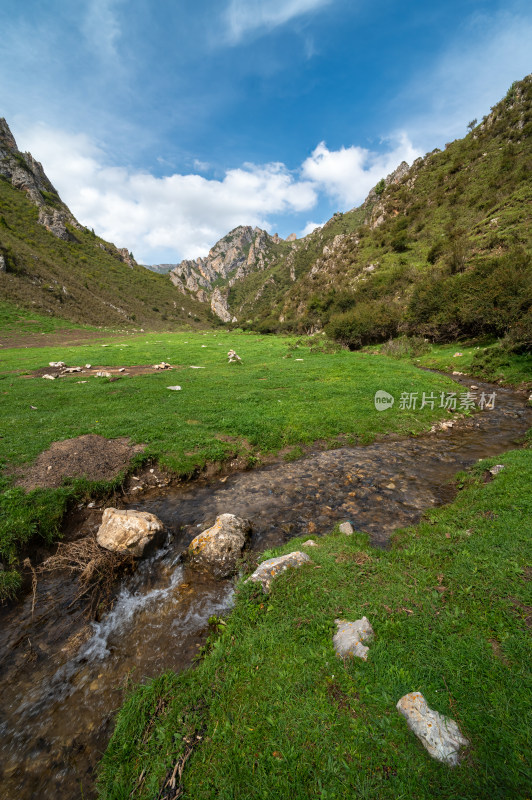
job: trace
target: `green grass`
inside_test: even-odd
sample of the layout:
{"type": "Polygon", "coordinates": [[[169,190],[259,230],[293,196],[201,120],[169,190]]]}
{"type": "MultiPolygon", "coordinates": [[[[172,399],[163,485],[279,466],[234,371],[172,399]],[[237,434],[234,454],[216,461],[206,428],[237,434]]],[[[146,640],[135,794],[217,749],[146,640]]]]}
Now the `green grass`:
{"type": "Polygon", "coordinates": [[[220,462],[242,451],[252,464],[263,455],[325,439],[329,442],[370,441],[378,435],[420,433],[442,414],[441,408],[402,412],[397,404],[385,413],[374,410],[374,393],[381,388],[399,398],[401,392],[441,392],[455,388],[447,377],[421,373],[408,363],[322,346],[307,347],[292,338],[211,331],[207,333],[160,333],[110,338],[78,346],[3,350],[0,375],[4,428],[0,443],[0,462],[5,470],[0,485],[9,492],[0,497],[0,557],[13,564],[19,545],[40,534],[47,542],[57,535],[61,515],[70,500],[87,491],[86,485],[26,495],[8,484],[7,471],[32,460],[55,441],[93,433],[109,438],[130,437],[133,442],[146,444],[145,457],[155,459],[179,475],[190,476],[209,462],[220,462]],[[113,381],[75,374],[52,381],[24,376],[58,359],[70,365],[119,366],[155,364],[163,360],[183,368],[113,381]],[[226,353],[233,346],[243,359],[243,365],[228,365],[226,353]],[[168,391],[168,385],[181,385],[182,391],[168,391]]]}
{"type": "MultiPolygon", "coordinates": [[[[212,637],[198,668],[177,676],[169,673],[133,690],[122,709],[100,771],[100,798],[119,800],[134,796],[140,800],[157,796],[161,785],[192,740],[197,744],[184,770],[184,798],[227,800],[338,798],[475,800],[529,797],[530,642],[525,619],[531,600],[525,570],[530,561],[532,453],[515,450],[497,459],[507,467],[489,484],[483,484],[482,473],[494,460],[477,465],[453,505],[429,512],[426,522],[400,533],[392,551],[373,550],[362,535],[346,537],[335,531],[309,550],[313,563],[278,577],[268,598],[254,585],[238,583],[235,609],[212,637]],[[422,691],[431,707],[455,719],[471,744],[460,767],[452,769],[431,759],[394,708],[400,696],[413,690],[422,691]],[[332,648],[335,617],[353,619],[367,615],[376,632],[367,662],[337,659],[332,648]]],[[[264,558],[301,548],[302,538],[266,554],[264,558]]]]}
{"type": "Polygon", "coordinates": [[[47,316],[34,312],[4,301],[0,301],[0,336],[4,338],[17,337],[21,335],[38,333],[39,334],[54,333],[58,331],[68,330],[76,328],[87,328],[51,315],[47,316]]]}
{"type": "Polygon", "coordinates": [[[392,355],[393,358],[408,360],[415,365],[450,373],[457,371],[469,376],[518,387],[532,388],[532,353],[512,353],[496,341],[479,340],[478,344],[456,342],[442,345],[427,344],[417,337],[412,338],[401,337],[381,345],[374,345],[364,348],[362,352],[392,355]],[[416,345],[419,349],[420,342],[424,345],[416,353],[416,345]]]}
{"type": "Polygon", "coordinates": [[[456,370],[468,375],[491,381],[501,381],[502,383],[516,386],[521,384],[532,385],[532,353],[514,354],[503,349],[498,342],[488,344],[463,346],[459,343],[448,345],[433,345],[428,353],[419,357],[414,363],[424,366],[450,372],[456,370]],[[462,355],[454,357],[457,352],[462,355]]]}

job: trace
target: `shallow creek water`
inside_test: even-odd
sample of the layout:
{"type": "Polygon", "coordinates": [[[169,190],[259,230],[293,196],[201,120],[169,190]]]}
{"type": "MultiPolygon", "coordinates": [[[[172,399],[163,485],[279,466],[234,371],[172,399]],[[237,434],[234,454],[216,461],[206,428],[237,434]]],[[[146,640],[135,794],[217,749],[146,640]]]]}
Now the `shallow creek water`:
{"type": "Polygon", "coordinates": [[[0,610],[0,679],[2,683],[0,714],[0,798],[58,800],[94,796],[94,771],[111,733],[114,713],[122,702],[124,686],[170,669],[178,671],[188,667],[206,635],[208,617],[231,608],[232,582],[211,580],[185,567],[180,556],[194,535],[212,524],[217,514],[229,512],[250,518],[254,527],[250,547],[256,553],[303,534],[315,537],[328,532],[336,522],[349,519],[357,530],[367,530],[374,544],[385,547],[392,530],[417,522],[425,510],[452,499],[451,481],[456,472],[480,459],[509,450],[532,424],[532,414],[524,394],[476,382],[480,390],[496,391],[495,408],[442,433],[314,453],[296,462],[277,464],[211,481],[197,481],[136,502],[129,507],[153,512],[164,521],[172,535],[169,545],[124,580],[112,610],[98,623],[86,624],[79,604],[74,602],[77,587],[65,573],[51,574],[39,579],[34,610],[31,595],[14,608],[0,610]]]}

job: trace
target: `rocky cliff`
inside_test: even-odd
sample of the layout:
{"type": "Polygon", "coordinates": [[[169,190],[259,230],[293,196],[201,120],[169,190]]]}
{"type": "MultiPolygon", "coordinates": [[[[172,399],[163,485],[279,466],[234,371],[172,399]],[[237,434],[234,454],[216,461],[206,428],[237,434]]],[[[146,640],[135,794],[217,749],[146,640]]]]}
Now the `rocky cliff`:
{"type": "MultiPolygon", "coordinates": [[[[200,257],[195,260],[185,260],[176,265],[169,273],[170,281],[183,293],[191,292],[203,303],[210,303],[212,311],[225,322],[237,319],[227,308],[227,293],[232,286],[254,272],[262,271],[270,265],[278,254],[276,248],[283,240],[276,234],[272,236],[258,227],[238,226],[215,244],[206,257],[200,257]]],[[[151,268],[160,271],[163,264],[151,268]]]]}

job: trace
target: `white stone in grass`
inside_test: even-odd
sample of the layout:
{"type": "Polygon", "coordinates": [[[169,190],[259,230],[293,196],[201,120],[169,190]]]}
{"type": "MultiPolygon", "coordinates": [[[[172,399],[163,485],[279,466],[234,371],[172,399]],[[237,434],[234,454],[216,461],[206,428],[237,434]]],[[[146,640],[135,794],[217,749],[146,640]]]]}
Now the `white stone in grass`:
{"type": "Polygon", "coordinates": [[[57,368],[61,368],[66,366],[66,363],[62,361],[52,362],[54,361],[50,362],[49,361],[49,366],[57,368]]]}
{"type": "Polygon", "coordinates": [[[374,634],[373,628],[365,616],[360,619],[353,622],[339,619],[335,620],[338,630],[333,639],[333,644],[336,654],[340,657],[356,656],[366,661],[369,648],[362,643],[366,641],[370,642],[374,634]]]}
{"type": "Polygon", "coordinates": [[[171,386],[165,387],[168,389],[173,391],[177,391],[181,390],[182,387],[177,385],[173,386],[171,386]]]}
{"type": "Polygon", "coordinates": [[[351,535],[355,532],[354,531],[353,527],[350,522],[347,521],[340,524],[339,529],[340,532],[346,535],[351,535]]]}
{"type": "Polygon", "coordinates": [[[432,757],[451,766],[456,766],[459,762],[459,753],[460,747],[469,745],[469,741],[462,735],[456,722],[429,708],[424,697],[420,692],[411,692],[400,699],[396,705],[397,709],[407,721],[408,726],[415,734],[432,757]]]}
{"type": "Polygon", "coordinates": [[[314,540],[310,539],[301,544],[303,545],[301,546],[314,547],[318,546],[316,542],[314,540]]]}
{"type": "Polygon", "coordinates": [[[312,563],[310,558],[307,554],[300,551],[294,551],[294,552],[275,558],[268,559],[260,564],[259,566],[247,580],[250,581],[260,583],[264,592],[269,593],[272,581],[275,577],[290,567],[298,567],[305,563],[312,563]]]}
{"type": "Polygon", "coordinates": [[[46,374],[42,376],[44,378],[42,379],[55,380],[57,376],[48,374],[46,374]]]}
{"type": "Polygon", "coordinates": [[[489,471],[492,476],[496,476],[498,473],[504,469],[504,465],[498,464],[490,468],[489,471]]]}

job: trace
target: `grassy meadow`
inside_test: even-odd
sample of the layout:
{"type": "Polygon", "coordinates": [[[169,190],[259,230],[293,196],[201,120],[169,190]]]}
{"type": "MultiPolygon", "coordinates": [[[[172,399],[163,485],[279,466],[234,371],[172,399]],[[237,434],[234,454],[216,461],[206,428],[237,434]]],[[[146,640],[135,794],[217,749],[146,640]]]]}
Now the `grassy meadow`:
{"type": "MultiPolygon", "coordinates": [[[[260,463],[262,457],[283,450],[287,458],[300,453],[299,446],[323,439],[331,446],[339,442],[368,442],[382,434],[419,434],[445,413],[440,408],[405,411],[398,404],[383,413],[374,408],[374,392],[382,388],[398,400],[402,392],[441,392],[455,389],[448,377],[419,372],[413,365],[376,355],[350,352],[324,341],[324,337],[296,338],[210,331],[205,333],[153,333],[116,335],[72,347],[5,348],[1,349],[0,388],[4,426],[0,440],[1,488],[0,556],[6,564],[15,565],[20,548],[37,535],[49,542],[58,535],[61,518],[69,503],[91,491],[90,480],[74,480],[59,489],[37,490],[27,493],[13,485],[12,472],[20,470],[56,441],[93,433],[108,438],[127,437],[146,446],[143,458],[156,460],[179,476],[191,476],[207,464],[244,454],[250,466],[260,463]],[[107,379],[75,373],[52,381],[32,376],[33,371],[47,367],[50,361],[64,361],[69,366],[127,367],[167,362],[175,366],[172,370],[107,379]],[[244,363],[228,365],[227,350],[235,348],[244,363]],[[180,391],[167,390],[172,385],[182,386],[180,391]]],[[[5,571],[0,576],[5,593],[12,593],[18,582],[17,573],[5,571]]]]}
{"type": "Polygon", "coordinates": [[[304,548],[302,537],[262,556],[266,558],[299,549],[307,550],[313,563],[285,573],[275,580],[268,597],[254,584],[238,583],[235,608],[226,620],[213,620],[213,634],[196,668],[180,675],[167,674],[133,690],[119,713],[116,728],[100,769],[101,800],[147,799],[160,796],[161,786],[186,763],[177,796],[194,800],[306,800],[310,798],[361,798],[375,800],[518,798],[530,797],[530,636],[530,537],[532,533],[532,458],[522,449],[497,458],[505,467],[490,484],[484,482],[485,471],[496,459],[485,460],[461,478],[462,490],[453,504],[429,512],[424,523],[398,533],[391,551],[372,549],[363,535],[344,536],[337,530],[318,540],[318,547],[304,548]],[[456,720],[470,744],[460,766],[453,769],[430,758],[394,707],[399,698],[410,691],[422,691],[430,707],[456,720]],[[336,618],[355,619],[367,615],[376,633],[366,661],[336,658],[332,643],[336,618]]]}

